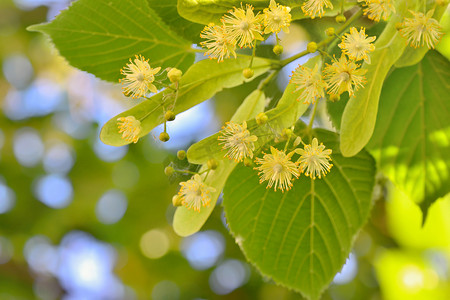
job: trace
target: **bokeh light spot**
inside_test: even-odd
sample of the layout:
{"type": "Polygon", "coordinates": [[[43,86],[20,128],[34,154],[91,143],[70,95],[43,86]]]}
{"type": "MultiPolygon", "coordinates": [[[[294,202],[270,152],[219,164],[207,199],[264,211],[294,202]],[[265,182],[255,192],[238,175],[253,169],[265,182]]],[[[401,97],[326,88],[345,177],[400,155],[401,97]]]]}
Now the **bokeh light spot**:
{"type": "Polygon", "coordinates": [[[4,58],[3,63],[3,72],[6,79],[11,85],[19,89],[26,87],[30,82],[34,74],[33,68],[28,58],[22,54],[14,54],[4,58]]]}
{"type": "Polygon", "coordinates": [[[9,211],[14,207],[16,198],[15,193],[13,190],[0,181],[0,215],[9,211]]]}
{"type": "Polygon", "coordinates": [[[73,188],[70,180],[66,178],[59,175],[54,174],[50,174],[39,178],[35,187],[35,192],[37,199],[46,205],[52,208],[63,208],[67,206],[71,203],[73,196],[73,188]]]}
{"type": "Polygon", "coordinates": [[[72,149],[66,144],[62,142],[60,142],[51,146],[46,152],[43,159],[44,169],[49,173],[54,173],[65,174],[70,171],[74,164],[74,158],[72,153],[72,149]]]}
{"type": "Polygon", "coordinates": [[[141,238],[140,243],[140,247],[143,254],[147,257],[153,259],[157,259],[163,256],[169,251],[170,241],[166,233],[162,231],[157,229],[153,229],[146,232],[141,238]]]}
{"type": "Polygon", "coordinates": [[[97,203],[96,208],[96,215],[99,221],[105,224],[113,224],[117,222],[122,218],[126,211],[127,207],[127,199],[125,195],[121,191],[117,190],[110,190],[103,194],[97,203]]]}
{"type": "Polygon", "coordinates": [[[34,128],[25,127],[16,131],[14,135],[14,142],[13,147],[14,153],[16,158],[20,164],[26,167],[33,167],[39,163],[43,155],[44,151],[44,147],[43,143],[39,134],[34,128]]]}
{"type": "Polygon", "coordinates": [[[358,264],[356,256],[352,253],[351,252],[340,272],[336,274],[333,280],[334,285],[335,284],[345,284],[351,282],[355,277],[357,273],[358,269],[358,264]]]}
{"type": "Polygon", "coordinates": [[[172,281],[164,280],[165,281],[158,282],[153,288],[151,296],[152,296],[152,300],[175,300],[179,299],[180,293],[179,287],[173,282],[172,281]]]}
{"type": "Polygon", "coordinates": [[[211,274],[209,279],[209,283],[211,288],[216,294],[223,295],[227,294],[238,288],[243,285],[248,281],[250,274],[249,266],[245,264],[238,260],[233,259],[229,259],[220,264],[211,274]]]}
{"type": "Polygon", "coordinates": [[[183,255],[194,269],[201,270],[207,269],[211,267],[216,263],[223,253],[225,248],[225,241],[223,237],[219,232],[210,230],[208,231],[199,232],[191,236],[187,237],[182,241],[181,248],[183,255]]]}

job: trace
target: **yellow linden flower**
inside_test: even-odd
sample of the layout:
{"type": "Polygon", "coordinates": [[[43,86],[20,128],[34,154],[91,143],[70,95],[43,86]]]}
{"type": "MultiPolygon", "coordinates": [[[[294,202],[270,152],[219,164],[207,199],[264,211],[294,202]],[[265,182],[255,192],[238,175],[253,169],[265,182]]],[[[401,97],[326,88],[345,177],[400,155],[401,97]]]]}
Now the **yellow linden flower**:
{"type": "Polygon", "coordinates": [[[256,158],[255,163],[262,165],[253,169],[259,170],[260,179],[260,183],[268,181],[267,189],[273,186],[275,191],[279,188],[284,192],[284,190],[288,190],[292,187],[292,183],[293,177],[298,178],[300,174],[296,163],[292,162],[291,158],[294,152],[288,154],[273,147],[271,147],[271,154],[264,154],[263,158],[256,158]]]}
{"type": "Polygon", "coordinates": [[[224,23],[227,34],[229,34],[231,39],[236,41],[241,48],[246,47],[253,47],[253,40],[263,40],[262,34],[261,23],[261,16],[257,14],[256,17],[253,11],[253,7],[247,4],[246,9],[242,8],[233,8],[235,9],[230,11],[223,17],[222,22],[224,23]]]}
{"type": "Polygon", "coordinates": [[[301,8],[304,13],[304,14],[310,16],[312,20],[313,19],[317,16],[322,17],[324,14],[324,7],[328,8],[333,9],[333,6],[331,2],[327,0],[309,0],[305,2],[304,3],[301,8]]]}
{"type": "Polygon", "coordinates": [[[270,3],[269,8],[264,9],[264,27],[265,25],[264,34],[272,33],[278,33],[282,29],[287,33],[289,32],[289,28],[291,20],[290,10],[291,11],[290,7],[280,5],[275,2],[275,0],[271,0],[270,3]]]}
{"type": "MultiPolygon", "coordinates": [[[[364,0],[367,7],[364,10],[364,15],[365,15],[370,19],[379,22],[382,17],[386,21],[391,14],[396,12],[395,8],[391,0],[364,0]]],[[[358,2],[362,2],[362,0],[358,0],[358,2]]]]}
{"type": "Polygon", "coordinates": [[[342,55],[339,61],[335,60],[332,65],[327,64],[326,68],[324,69],[325,79],[328,85],[328,94],[332,94],[339,95],[346,91],[348,91],[350,97],[365,83],[365,79],[364,74],[368,71],[364,69],[356,69],[360,66],[352,61],[348,61],[345,55],[342,55]]]}
{"type": "Polygon", "coordinates": [[[210,193],[215,192],[215,189],[206,185],[198,174],[195,174],[191,179],[185,182],[180,183],[181,187],[178,194],[178,198],[182,205],[189,209],[194,209],[194,211],[200,212],[201,206],[205,207],[210,205],[211,198],[210,197],[210,193]]]}
{"type": "Polygon", "coordinates": [[[377,37],[369,37],[365,33],[365,28],[362,27],[359,32],[355,27],[350,28],[350,33],[347,33],[343,36],[342,41],[338,46],[342,49],[342,52],[348,55],[350,59],[357,61],[364,59],[366,63],[370,63],[370,57],[367,53],[375,51],[375,47],[372,43],[377,37]]]}
{"type": "Polygon", "coordinates": [[[300,164],[300,172],[305,172],[305,175],[315,179],[316,177],[320,178],[328,173],[333,165],[330,164],[332,149],[326,149],[325,151],[325,147],[322,143],[318,146],[318,141],[315,137],[310,145],[305,145],[303,149],[296,149],[295,152],[301,155],[298,161],[300,164]]]}
{"type": "Polygon", "coordinates": [[[308,104],[315,103],[316,100],[324,97],[324,88],[328,87],[323,79],[317,63],[313,69],[299,65],[294,71],[291,77],[291,82],[297,85],[295,92],[302,90],[302,91],[297,101],[303,101],[304,104],[308,104]]]}
{"type": "Polygon", "coordinates": [[[122,87],[126,96],[130,96],[135,99],[144,96],[149,90],[153,93],[157,93],[157,88],[151,83],[155,80],[154,75],[160,71],[161,67],[151,68],[149,63],[142,55],[136,56],[133,62],[130,58],[130,62],[121,70],[121,74],[126,76],[124,78],[119,81],[126,86],[122,87]]]}
{"type": "Polygon", "coordinates": [[[236,44],[235,40],[231,39],[229,35],[223,26],[215,25],[211,23],[204,28],[199,37],[206,39],[207,40],[200,43],[200,44],[208,49],[204,55],[209,55],[209,59],[215,59],[219,62],[223,61],[224,58],[229,58],[231,53],[236,59],[235,47],[236,49],[236,44]]]}
{"type": "Polygon", "coordinates": [[[141,122],[138,120],[133,116],[129,116],[125,117],[121,117],[117,119],[118,123],[119,133],[122,133],[122,139],[123,139],[129,142],[137,143],[141,129],[141,122]]]}
{"type": "Polygon", "coordinates": [[[433,50],[443,34],[442,29],[437,20],[432,17],[434,10],[429,10],[426,15],[420,12],[409,11],[413,16],[413,18],[405,18],[404,22],[401,24],[401,28],[399,31],[402,36],[406,38],[412,47],[416,48],[420,46],[424,46],[426,44],[429,49],[433,48],[433,50]]]}
{"type": "Polygon", "coordinates": [[[247,129],[247,125],[245,120],[242,125],[232,122],[227,122],[225,127],[223,127],[222,134],[217,138],[223,145],[223,149],[229,149],[225,156],[237,162],[241,161],[248,157],[253,159],[253,151],[255,148],[254,142],[256,142],[258,138],[254,135],[249,134],[251,133],[247,129]]]}

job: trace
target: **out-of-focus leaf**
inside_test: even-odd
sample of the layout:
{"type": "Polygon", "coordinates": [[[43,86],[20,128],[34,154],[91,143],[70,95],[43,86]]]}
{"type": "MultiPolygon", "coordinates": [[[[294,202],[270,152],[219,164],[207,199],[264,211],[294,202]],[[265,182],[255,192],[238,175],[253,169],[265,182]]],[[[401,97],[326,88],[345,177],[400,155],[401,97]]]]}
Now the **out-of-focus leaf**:
{"type": "MultiPolygon", "coordinates": [[[[182,17],[191,21],[202,24],[214,23],[218,23],[223,15],[234,7],[240,7],[242,1],[232,0],[219,1],[213,0],[178,0],[178,11],[182,17]]],[[[291,14],[293,19],[299,19],[310,18],[302,12],[301,7],[305,1],[287,0],[280,0],[276,2],[282,5],[289,6],[291,9],[291,14]]],[[[269,6],[270,1],[266,0],[250,0],[242,4],[250,4],[254,7],[256,11],[261,11],[269,6]]],[[[333,16],[339,13],[341,8],[340,4],[341,0],[330,0],[333,5],[333,9],[325,9],[325,16],[333,16]]],[[[345,4],[346,9],[354,4],[345,4]]]]}
{"type": "Polygon", "coordinates": [[[314,180],[303,175],[293,182],[292,190],[282,193],[266,188],[267,181],[260,185],[257,171],[243,166],[238,166],[230,176],[224,190],[224,208],[229,227],[248,260],[264,275],[274,279],[278,283],[300,292],[308,298],[317,299],[343,265],[350,252],[354,237],[368,218],[371,206],[371,198],[375,173],[375,164],[373,158],[364,150],[354,157],[348,158],[342,156],[339,149],[339,138],[337,134],[322,130],[316,130],[312,133],[329,148],[333,150],[331,157],[334,165],[328,175],[321,179],[314,180]]]}
{"type": "Polygon", "coordinates": [[[450,192],[450,104],[448,96],[450,95],[450,62],[436,51],[430,51],[419,64],[414,66],[395,70],[387,79],[383,89],[375,130],[372,138],[368,146],[372,151],[382,171],[416,203],[420,203],[425,215],[429,206],[438,198],[450,192]]]}
{"type": "MultiPolygon", "coordinates": [[[[216,93],[224,88],[228,88],[236,86],[243,83],[245,79],[241,71],[249,66],[250,58],[241,56],[236,59],[228,59],[221,63],[211,60],[202,60],[192,66],[180,80],[180,88],[178,97],[175,107],[173,111],[177,114],[186,110],[210,98],[216,93]]],[[[142,129],[140,133],[141,137],[147,134],[155,127],[163,122],[164,108],[173,106],[174,98],[170,98],[163,101],[163,93],[170,91],[168,89],[155,95],[148,100],[141,103],[109,120],[103,127],[101,132],[100,137],[104,143],[115,146],[121,146],[129,143],[122,139],[117,127],[117,118],[121,117],[132,116],[141,121],[142,129]]],[[[253,62],[253,69],[255,73],[255,77],[264,73],[271,67],[271,61],[265,59],[255,58],[253,62]]]]}
{"type": "Polygon", "coordinates": [[[69,9],[62,11],[52,22],[31,26],[29,30],[38,31],[48,34],[59,51],[68,61],[72,65],[80,69],[91,73],[102,79],[115,82],[119,79],[121,69],[131,57],[140,54],[149,59],[152,67],[162,66],[162,68],[171,67],[176,67],[184,71],[194,62],[194,53],[190,50],[191,43],[177,35],[162,22],[160,18],[153,10],[149,8],[147,0],[79,0],[72,3],[69,9]]]}
{"type": "Polygon", "coordinates": [[[183,18],[178,14],[177,7],[177,0],[147,0],[151,9],[153,9],[159,16],[170,28],[172,30],[180,36],[192,42],[197,43],[200,41],[200,33],[204,26],[199,24],[193,23],[183,18]]]}

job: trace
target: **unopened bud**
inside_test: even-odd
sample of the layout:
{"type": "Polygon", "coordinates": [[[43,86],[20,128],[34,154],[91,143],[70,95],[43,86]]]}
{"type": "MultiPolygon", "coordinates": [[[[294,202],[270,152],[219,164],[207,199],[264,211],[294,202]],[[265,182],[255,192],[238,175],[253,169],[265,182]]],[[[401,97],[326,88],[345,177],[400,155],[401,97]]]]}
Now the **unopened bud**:
{"type": "Polygon", "coordinates": [[[448,4],[448,0],[436,0],[436,4],[443,7],[447,5],[448,4]]]}
{"type": "Polygon", "coordinates": [[[287,128],[286,128],[282,130],[281,134],[282,138],[286,138],[285,139],[290,137],[292,134],[292,130],[287,128]]]}
{"type": "Polygon", "coordinates": [[[182,71],[176,68],[171,68],[169,72],[168,71],[167,76],[172,83],[176,83],[180,80],[182,75],[182,71]]]}
{"type": "Polygon", "coordinates": [[[326,29],[325,32],[327,36],[334,36],[335,32],[335,28],[331,27],[330,27],[326,29]]]}
{"type": "Polygon", "coordinates": [[[180,160],[184,160],[186,157],[186,151],[182,150],[179,150],[177,153],[177,158],[180,160]]]}
{"type": "Polygon", "coordinates": [[[275,45],[273,49],[273,52],[277,55],[279,55],[283,53],[283,47],[280,45],[275,45]]]}
{"type": "Polygon", "coordinates": [[[268,116],[263,112],[262,112],[258,114],[255,119],[258,125],[262,125],[266,123],[267,123],[268,119],[268,116]]]}
{"type": "Polygon", "coordinates": [[[329,100],[333,102],[336,102],[340,100],[340,95],[336,94],[332,94],[329,96],[329,100]]]}
{"type": "Polygon", "coordinates": [[[253,161],[249,158],[248,157],[244,158],[243,162],[246,167],[249,167],[253,165],[253,161]]]}
{"type": "Polygon", "coordinates": [[[163,132],[159,135],[159,139],[163,142],[167,142],[170,138],[170,137],[167,132],[163,132]]]}
{"type": "Polygon", "coordinates": [[[165,113],[164,118],[165,116],[165,120],[170,121],[176,120],[175,119],[176,115],[175,114],[173,111],[169,110],[165,113]]]}
{"type": "Polygon", "coordinates": [[[309,42],[311,43],[308,43],[307,47],[307,51],[310,53],[312,53],[316,52],[318,47],[317,44],[318,43],[313,42],[309,42]]]}
{"type": "Polygon", "coordinates": [[[298,136],[294,141],[293,146],[296,147],[300,144],[302,140],[301,137],[298,136]]]}
{"type": "Polygon", "coordinates": [[[178,195],[174,195],[172,199],[173,206],[177,207],[178,206],[182,206],[182,197],[178,195]]]}
{"type": "Polygon", "coordinates": [[[344,15],[337,15],[335,19],[337,23],[342,23],[346,22],[347,19],[346,18],[344,15]]]}
{"type": "Polygon", "coordinates": [[[243,76],[248,79],[253,77],[254,73],[254,71],[253,70],[249,68],[245,68],[243,71],[243,76]]]}
{"type": "Polygon", "coordinates": [[[217,169],[218,163],[217,165],[217,161],[213,158],[212,158],[207,161],[207,165],[209,169],[213,170],[217,169]]]}
{"type": "Polygon", "coordinates": [[[167,176],[171,176],[175,171],[173,167],[169,166],[167,166],[164,170],[165,175],[167,176]]]}

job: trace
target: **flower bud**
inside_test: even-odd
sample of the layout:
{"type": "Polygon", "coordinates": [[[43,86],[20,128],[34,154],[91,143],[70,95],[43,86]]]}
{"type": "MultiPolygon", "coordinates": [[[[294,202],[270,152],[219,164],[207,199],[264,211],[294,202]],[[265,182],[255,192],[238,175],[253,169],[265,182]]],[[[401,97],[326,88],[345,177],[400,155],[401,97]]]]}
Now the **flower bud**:
{"type": "Polygon", "coordinates": [[[167,132],[162,132],[159,136],[160,141],[165,142],[167,142],[170,138],[170,137],[167,132]]]}
{"type": "Polygon", "coordinates": [[[172,199],[173,206],[177,207],[178,206],[182,206],[182,197],[181,197],[178,195],[174,195],[172,199]]]}
{"type": "Polygon", "coordinates": [[[243,71],[243,76],[248,79],[253,77],[254,73],[254,71],[253,70],[249,68],[245,68],[243,71]]]}
{"type": "Polygon", "coordinates": [[[331,27],[330,27],[326,29],[325,32],[327,36],[334,36],[335,32],[335,28],[331,27]]]}
{"type": "Polygon", "coordinates": [[[340,100],[340,95],[336,94],[332,94],[329,96],[329,100],[333,102],[336,102],[340,100]]]}
{"type": "Polygon", "coordinates": [[[171,121],[175,120],[175,118],[176,116],[174,112],[170,110],[169,110],[165,113],[164,117],[166,121],[171,121]]]}
{"type": "Polygon", "coordinates": [[[167,166],[164,170],[164,172],[166,176],[170,176],[173,175],[173,174],[175,171],[173,167],[169,166],[167,166]]]}
{"type": "Polygon", "coordinates": [[[282,130],[281,134],[282,138],[286,139],[290,137],[292,134],[292,130],[287,128],[286,128],[282,130]]]}
{"type": "Polygon", "coordinates": [[[186,157],[186,151],[182,150],[179,150],[177,153],[177,158],[180,160],[184,160],[186,157]]]}
{"type": "Polygon", "coordinates": [[[343,15],[337,15],[335,19],[337,23],[342,23],[346,22],[346,17],[343,15]]]}
{"type": "Polygon", "coordinates": [[[298,136],[294,141],[293,146],[296,147],[300,144],[302,140],[301,137],[298,136]]]}
{"type": "Polygon", "coordinates": [[[256,119],[256,121],[258,125],[262,125],[266,123],[267,123],[268,119],[268,116],[263,112],[262,112],[258,114],[255,119],[256,119]]]}
{"type": "Polygon", "coordinates": [[[249,158],[248,157],[244,158],[243,162],[246,167],[251,167],[253,165],[253,161],[249,158]]]}
{"type": "Polygon", "coordinates": [[[218,163],[217,165],[217,161],[213,158],[212,158],[207,161],[207,165],[209,169],[213,170],[217,169],[218,163]]]}
{"type": "Polygon", "coordinates": [[[176,68],[171,68],[169,72],[168,71],[167,76],[172,83],[176,83],[180,80],[182,75],[182,71],[176,68]]]}
{"type": "Polygon", "coordinates": [[[280,45],[275,45],[273,49],[273,52],[277,55],[279,55],[283,53],[283,47],[280,45]]]}
{"type": "Polygon", "coordinates": [[[308,43],[307,47],[307,51],[310,53],[312,53],[316,52],[318,47],[317,44],[318,43],[313,42],[309,42],[311,43],[308,43]]]}

